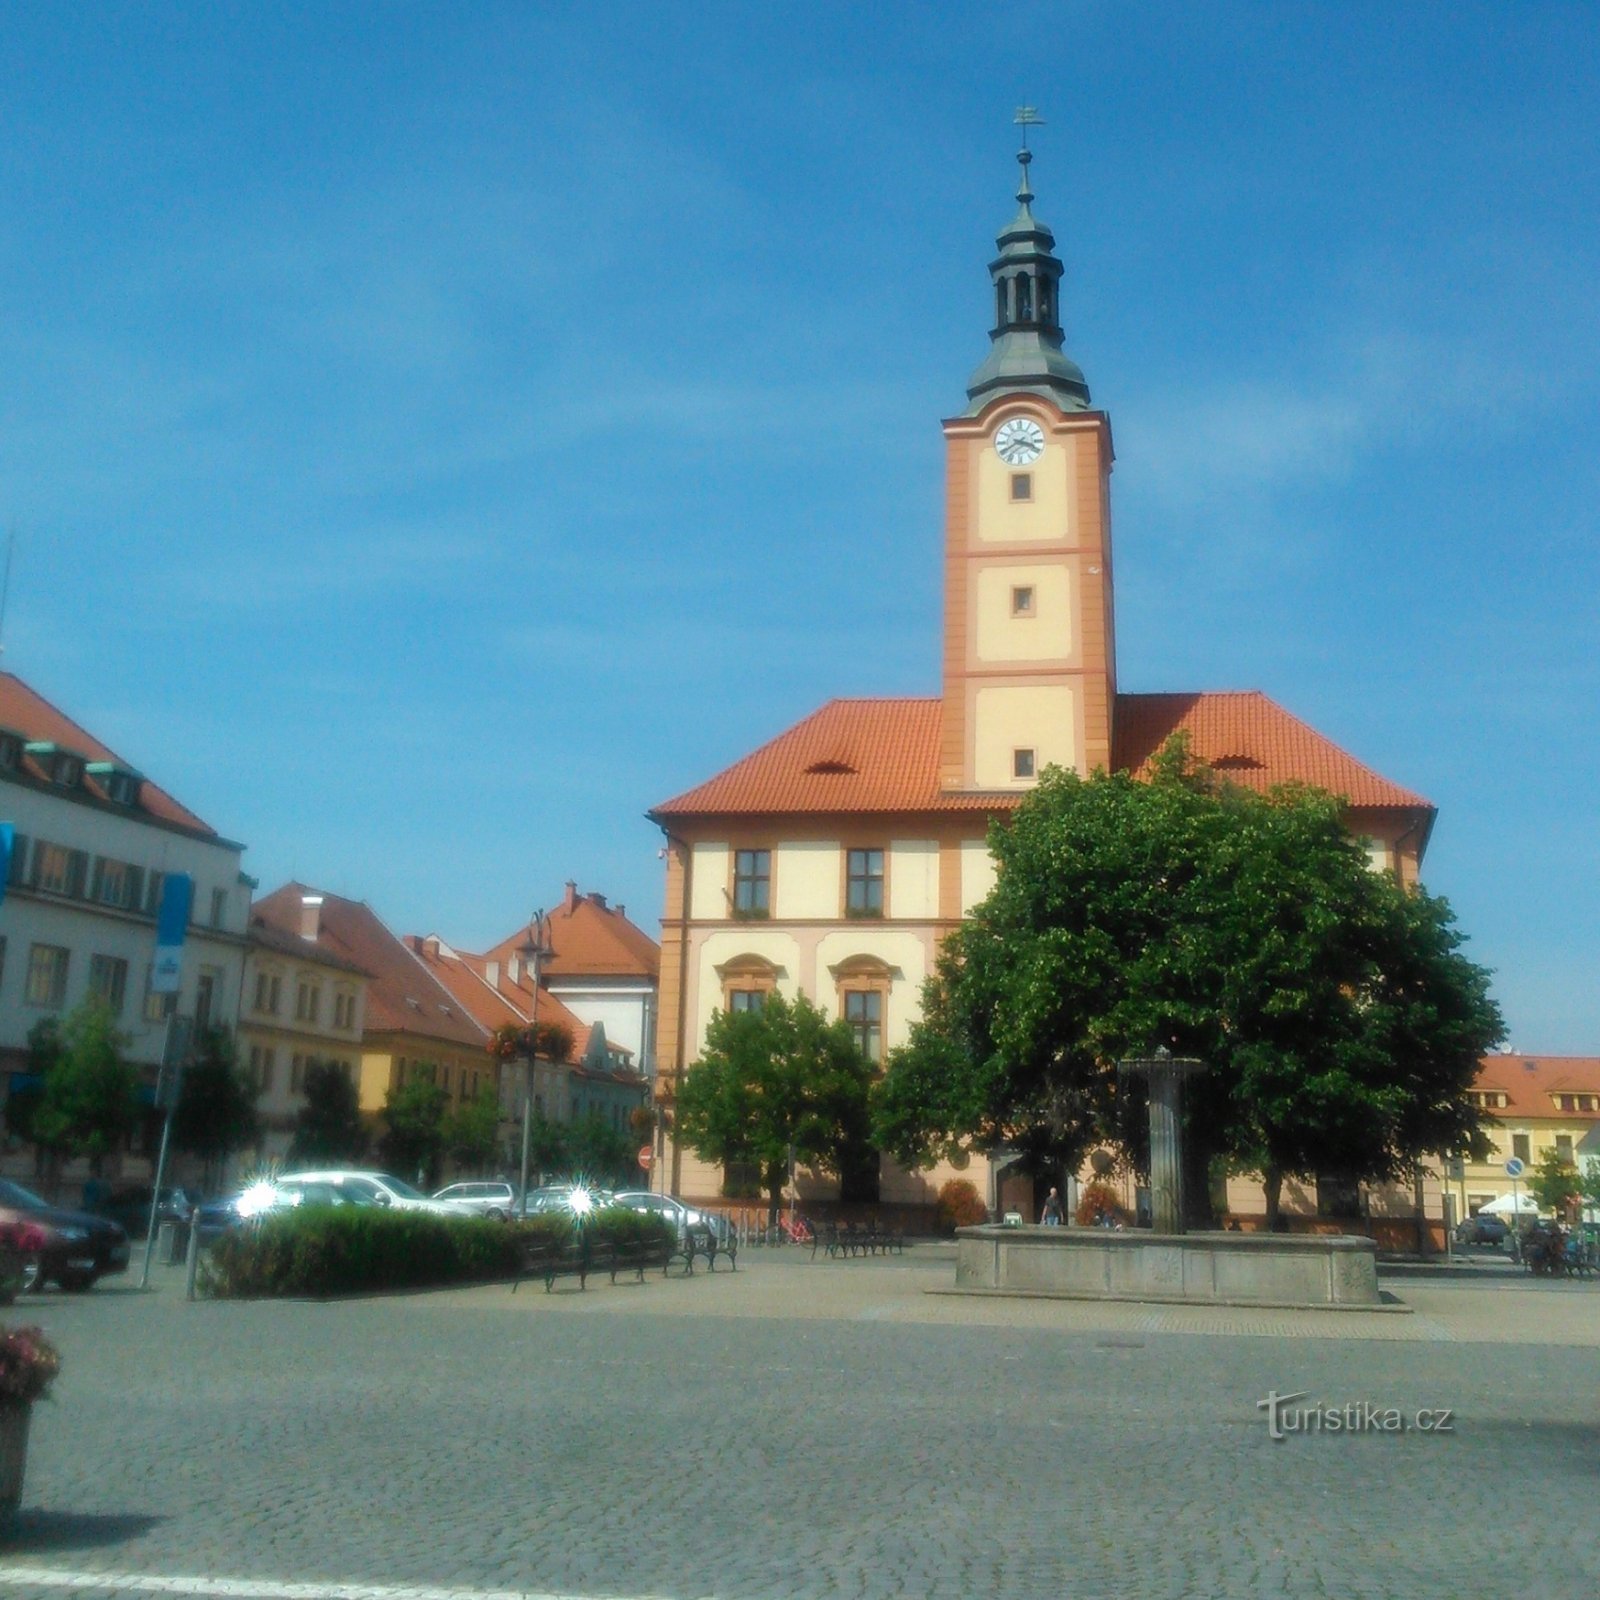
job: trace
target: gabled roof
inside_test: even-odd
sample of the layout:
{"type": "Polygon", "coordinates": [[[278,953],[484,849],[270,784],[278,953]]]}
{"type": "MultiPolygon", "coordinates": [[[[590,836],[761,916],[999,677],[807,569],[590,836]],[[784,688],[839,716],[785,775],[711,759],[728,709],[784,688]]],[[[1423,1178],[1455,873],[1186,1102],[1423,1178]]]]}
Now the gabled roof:
{"type": "Polygon", "coordinates": [[[252,913],[267,924],[298,937],[304,895],[321,894],[320,927],[316,944],[365,970],[370,976],[366,999],[366,1032],[370,1033],[400,1033],[456,1045],[483,1048],[488,1032],[399,938],[389,931],[368,905],[292,882],[255,903],[252,913]]]}
{"type": "MultiPolygon", "coordinates": [[[[491,969],[497,965],[493,958],[457,951],[436,936],[406,936],[408,950],[488,1033],[502,1026],[526,1027],[533,1019],[533,988],[524,975],[519,983],[510,980],[502,963],[491,982],[491,969]]],[[[589,1030],[561,1001],[541,988],[537,1006],[539,1022],[565,1026],[573,1036],[575,1058],[586,1048],[589,1030]]]]}
{"type": "Polygon", "coordinates": [[[254,906],[247,934],[247,950],[258,948],[290,959],[301,960],[364,978],[371,976],[365,969],[323,944],[311,941],[275,925],[259,915],[254,906]]]}
{"type": "MultiPolygon", "coordinates": [[[[548,954],[540,964],[542,980],[633,976],[655,980],[659,977],[660,949],[658,943],[625,916],[623,907],[609,905],[603,894],[579,894],[574,883],[568,882],[565,899],[548,913],[548,954]]],[[[528,929],[524,926],[490,949],[484,958],[499,962],[504,973],[528,941],[528,929]]]]}
{"type": "MultiPolygon", "coordinates": [[[[932,697],[833,701],[718,775],[651,810],[652,818],[695,815],[927,813],[945,811],[1004,811],[1015,807],[1027,792],[946,792],[939,789],[941,701],[932,697]]],[[[1193,753],[1242,786],[1263,790],[1289,781],[1314,785],[1344,796],[1353,807],[1432,808],[1424,798],[1380,776],[1258,691],[1236,693],[1130,694],[1116,697],[1113,766],[1142,775],[1165,740],[1180,730],[1188,735],[1193,753]]]]}
{"type": "Polygon", "coordinates": [[[1585,1116],[1600,1119],[1600,1112],[1584,1113],[1560,1110],[1550,1096],[1561,1093],[1600,1094],[1600,1057],[1552,1056],[1525,1056],[1519,1053],[1494,1054],[1484,1058],[1474,1088],[1505,1093],[1509,1104],[1493,1113],[1502,1120],[1511,1117],[1562,1117],[1585,1116]]]}
{"type": "Polygon", "coordinates": [[[1382,777],[1259,691],[1117,695],[1114,739],[1115,765],[1141,776],[1148,774],[1150,761],[1169,737],[1181,731],[1187,735],[1191,751],[1237,785],[1262,791],[1286,782],[1301,782],[1342,796],[1354,807],[1432,808],[1425,798],[1382,777]]]}
{"type": "MultiPolygon", "coordinates": [[[[0,672],[0,727],[22,734],[27,742],[56,744],[97,763],[106,762],[131,773],[138,770],[10,672],[0,672]]],[[[215,830],[148,779],[142,780],[137,804],[131,807],[111,802],[97,774],[85,774],[81,791],[55,791],[90,799],[123,815],[146,816],[210,839],[220,839],[215,830]]],[[[47,774],[31,756],[23,756],[21,773],[41,784],[49,785],[47,774]]]]}

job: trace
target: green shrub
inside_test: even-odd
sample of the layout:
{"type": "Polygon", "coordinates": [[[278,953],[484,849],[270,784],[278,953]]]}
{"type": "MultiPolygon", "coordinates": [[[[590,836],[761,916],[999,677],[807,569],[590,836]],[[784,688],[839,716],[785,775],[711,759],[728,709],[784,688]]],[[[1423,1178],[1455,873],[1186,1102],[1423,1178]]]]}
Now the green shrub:
{"type": "Polygon", "coordinates": [[[497,1222],[476,1218],[450,1218],[426,1213],[362,1207],[304,1206],[268,1215],[259,1221],[223,1235],[209,1254],[206,1289],[221,1298],[328,1295],[421,1287],[512,1277],[518,1268],[518,1233],[497,1222]]]}
{"type": "Polygon", "coordinates": [[[980,1225],[988,1220],[987,1208],[973,1183],[964,1179],[951,1179],[940,1188],[936,1204],[936,1220],[939,1231],[944,1234],[953,1234],[958,1227],[980,1225]]]}

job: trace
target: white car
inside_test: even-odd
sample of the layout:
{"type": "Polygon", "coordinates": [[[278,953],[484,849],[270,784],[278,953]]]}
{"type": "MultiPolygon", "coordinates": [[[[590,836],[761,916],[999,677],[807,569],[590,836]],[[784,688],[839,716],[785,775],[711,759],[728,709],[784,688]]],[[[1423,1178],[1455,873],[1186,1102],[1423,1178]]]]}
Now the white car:
{"type": "Polygon", "coordinates": [[[484,1216],[496,1220],[507,1220],[515,1210],[515,1189],[510,1183],[494,1181],[464,1181],[449,1185],[435,1193],[432,1198],[459,1214],[484,1216]]]}
{"type": "Polygon", "coordinates": [[[432,1199],[404,1181],[386,1173],[362,1170],[317,1170],[283,1174],[272,1180],[280,1204],[323,1203],[369,1205],[446,1215],[461,1215],[458,1208],[432,1199]]]}
{"type": "Polygon", "coordinates": [[[704,1212],[688,1206],[676,1198],[646,1191],[631,1191],[615,1194],[611,1200],[612,1204],[645,1214],[660,1216],[672,1224],[680,1239],[690,1227],[709,1229],[718,1240],[727,1240],[729,1225],[726,1216],[716,1212],[704,1212]]]}

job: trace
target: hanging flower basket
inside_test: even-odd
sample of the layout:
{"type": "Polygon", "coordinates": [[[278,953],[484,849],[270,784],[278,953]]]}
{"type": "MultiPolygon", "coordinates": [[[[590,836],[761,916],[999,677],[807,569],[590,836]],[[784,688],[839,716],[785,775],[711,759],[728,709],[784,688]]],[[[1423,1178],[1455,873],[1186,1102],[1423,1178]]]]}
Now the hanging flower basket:
{"type": "Polygon", "coordinates": [[[37,1326],[0,1330],[0,1520],[9,1521],[20,1505],[25,1475],[27,1444],[33,1402],[46,1397],[60,1369],[60,1356],[37,1326]]]}

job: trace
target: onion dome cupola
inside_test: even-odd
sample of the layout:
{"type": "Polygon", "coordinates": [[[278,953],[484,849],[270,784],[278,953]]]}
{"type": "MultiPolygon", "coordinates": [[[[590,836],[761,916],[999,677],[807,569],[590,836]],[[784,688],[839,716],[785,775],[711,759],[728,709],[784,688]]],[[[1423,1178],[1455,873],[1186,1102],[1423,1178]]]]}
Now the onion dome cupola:
{"type": "Polygon", "coordinates": [[[1033,154],[1024,147],[1017,156],[1021,169],[1017,214],[997,239],[1000,255],[989,265],[996,298],[996,324],[991,332],[992,348],[968,385],[969,415],[976,414],[998,394],[1012,392],[1039,394],[1052,400],[1064,412],[1084,411],[1090,407],[1089,389],[1081,369],[1063,353],[1059,308],[1059,286],[1063,268],[1054,254],[1055,239],[1050,229],[1033,216],[1028,170],[1033,154]]]}

